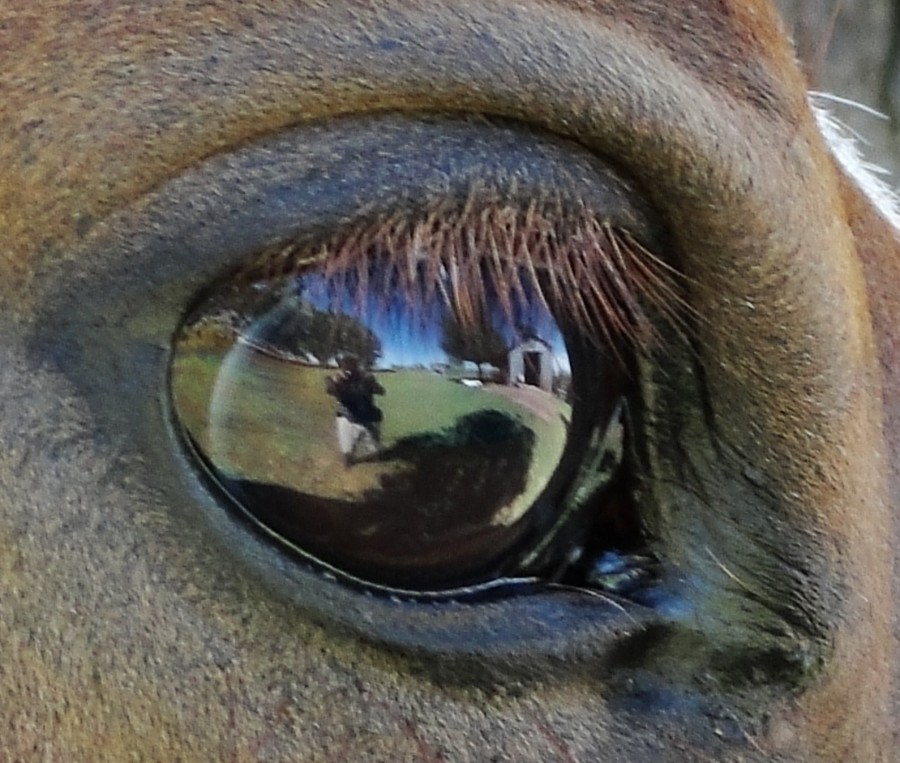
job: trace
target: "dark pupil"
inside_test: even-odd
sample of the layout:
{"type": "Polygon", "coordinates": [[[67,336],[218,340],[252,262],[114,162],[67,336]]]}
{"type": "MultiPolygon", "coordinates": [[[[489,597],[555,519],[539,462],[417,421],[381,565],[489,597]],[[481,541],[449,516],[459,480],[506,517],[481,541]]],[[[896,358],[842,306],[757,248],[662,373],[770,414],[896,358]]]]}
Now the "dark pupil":
{"type": "Polygon", "coordinates": [[[594,471],[602,471],[598,454],[611,406],[612,385],[596,361],[597,351],[564,332],[545,299],[523,278],[515,294],[498,295],[487,277],[463,299],[448,273],[415,273],[399,284],[395,270],[375,264],[348,274],[311,270],[276,284],[227,285],[208,299],[182,327],[173,362],[173,396],[184,431],[215,481],[252,520],[313,559],[364,581],[415,590],[468,585],[501,575],[520,573],[556,554],[541,547],[567,505],[584,499],[573,486],[596,493],[595,474],[585,474],[586,443],[593,442],[594,471]]]}

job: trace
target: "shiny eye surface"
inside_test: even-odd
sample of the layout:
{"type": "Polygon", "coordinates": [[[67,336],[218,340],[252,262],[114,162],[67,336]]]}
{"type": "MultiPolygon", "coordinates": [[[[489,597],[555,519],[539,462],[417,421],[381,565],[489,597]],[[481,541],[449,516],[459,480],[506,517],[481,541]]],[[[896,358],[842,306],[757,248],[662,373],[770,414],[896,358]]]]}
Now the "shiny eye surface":
{"type": "Polygon", "coordinates": [[[186,447],[234,509],[264,534],[327,570],[369,586],[415,592],[457,591],[503,580],[570,583],[623,591],[645,576],[621,554],[642,549],[645,541],[633,503],[627,456],[627,382],[622,337],[642,330],[638,292],[665,282],[652,266],[634,267],[641,248],[593,220],[594,240],[570,231],[563,235],[540,223],[530,245],[517,247],[516,218],[510,212],[475,232],[469,223],[447,229],[431,221],[408,235],[374,240],[346,235],[340,243],[292,245],[223,277],[199,299],[178,330],[170,373],[174,407],[186,447]]]}
{"type": "Polygon", "coordinates": [[[185,328],[175,363],[175,392],[184,425],[229,492],[267,526],[311,552],[357,574],[399,584],[414,577],[423,581],[466,576],[507,551],[522,535],[528,510],[540,500],[561,461],[571,417],[569,361],[563,339],[548,312],[533,304],[517,306],[515,317],[496,310],[464,322],[439,295],[408,299],[375,268],[368,273],[373,293],[363,306],[357,296],[360,286],[315,272],[293,279],[276,294],[264,284],[251,293],[261,303],[260,311],[203,313],[199,322],[185,328]]]}

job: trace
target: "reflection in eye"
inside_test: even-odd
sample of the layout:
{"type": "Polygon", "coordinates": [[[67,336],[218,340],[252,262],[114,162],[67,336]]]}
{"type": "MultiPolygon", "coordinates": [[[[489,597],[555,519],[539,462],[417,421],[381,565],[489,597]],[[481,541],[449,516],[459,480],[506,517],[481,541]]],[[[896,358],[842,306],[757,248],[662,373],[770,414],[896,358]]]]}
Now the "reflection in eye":
{"type": "Polygon", "coordinates": [[[505,230],[514,245],[480,242],[461,224],[434,246],[435,225],[419,226],[408,236],[393,236],[378,244],[350,235],[351,245],[292,246],[278,252],[279,272],[273,274],[271,254],[210,289],[179,330],[171,371],[173,402],[187,443],[214,483],[254,526],[306,557],[346,577],[379,587],[413,591],[459,590],[509,578],[559,581],[624,593],[646,582],[653,559],[639,554],[646,543],[633,501],[627,446],[627,388],[620,336],[642,328],[636,289],[670,288],[654,263],[628,267],[640,250],[613,238],[613,231],[597,228],[618,261],[587,245],[585,236],[556,238],[545,230],[543,255],[534,256],[535,246],[517,248],[507,220],[505,230]]]}

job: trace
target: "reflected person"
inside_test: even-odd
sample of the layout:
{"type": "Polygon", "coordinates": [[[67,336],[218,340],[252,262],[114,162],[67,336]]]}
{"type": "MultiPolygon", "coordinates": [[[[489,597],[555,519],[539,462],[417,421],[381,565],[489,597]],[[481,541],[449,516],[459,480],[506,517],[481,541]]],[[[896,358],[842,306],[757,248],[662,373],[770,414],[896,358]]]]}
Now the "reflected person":
{"type": "Polygon", "coordinates": [[[374,395],[384,395],[385,391],[372,374],[361,370],[356,356],[347,353],[339,361],[340,372],[326,379],[326,392],[336,398],[339,404],[336,413],[336,428],[339,448],[346,466],[351,466],[357,459],[357,451],[361,451],[363,458],[373,455],[379,449],[381,437],[380,426],[383,416],[381,409],[374,402],[374,395]]]}

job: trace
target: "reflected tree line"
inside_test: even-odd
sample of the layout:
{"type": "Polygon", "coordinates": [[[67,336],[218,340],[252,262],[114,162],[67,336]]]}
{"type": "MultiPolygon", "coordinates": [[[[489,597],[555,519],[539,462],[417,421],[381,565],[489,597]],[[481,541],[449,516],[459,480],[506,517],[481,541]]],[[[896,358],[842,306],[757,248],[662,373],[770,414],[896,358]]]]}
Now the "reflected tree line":
{"type": "MultiPolygon", "coordinates": [[[[383,340],[359,317],[342,311],[318,308],[296,294],[282,297],[269,308],[264,320],[254,326],[254,339],[278,350],[298,356],[305,356],[314,362],[323,363],[348,355],[356,357],[363,368],[374,368],[383,354],[383,340]]],[[[447,314],[441,321],[440,347],[449,358],[459,363],[470,362],[477,367],[479,379],[484,379],[485,367],[502,368],[511,346],[498,328],[483,314],[469,321],[452,314],[447,314]]],[[[251,302],[245,306],[258,314],[266,310],[265,306],[251,302]]],[[[520,332],[526,339],[534,333],[526,327],[520,332]]]]}
{"type": "Polygon", "coordinates": [[[405,294],[384,295],[384,279],[376,268],[369,283],[370,295],[356,296],[356,285],[314,274],[277,287],[264,282],[223,290],[210,299],[209,309],[196,324],[198,331],[204,324],[231,337],[239,336],[288,360],[312,366],[337,368],[344,357],[353,356],[363,369],[381,370],[426,369],[463,379],[477,375],[478,382],[529,384],[564,397],[568,395],[570,372],[557,360],[565,355],[546,340],[562,342],[557,323],[544,304],[523,302],[510,308],[488,295],[484,304],[468,304],[466,310],[443,301],[411,300],[405,294]]]}
{"type": "Polygon", "coordinates": [[[280,305],[266,321],[255,338],[281,350],[297,355],[306,355],[321,363],[345,354],[353,355],[364,368],[374,367],[382,354],[382,343],[379,337],[359,319],[346,313],[319,309],[299,299],[291,298],[286,305],[280,305]]]}
{"type": "Polygon", "coordinates": [[[510,348],[501,333],[492,325],[483,318],[475,322],[464,322],[455,316],[447,316],[442,323],[442,332],[441,349],[451,358],[459,362],[469,361],[476,365],[479,379],[484,380],[483,367],[487,365],[502,368],[510,348]]]}

